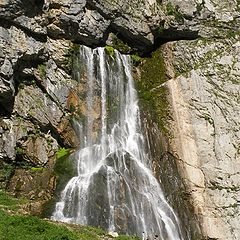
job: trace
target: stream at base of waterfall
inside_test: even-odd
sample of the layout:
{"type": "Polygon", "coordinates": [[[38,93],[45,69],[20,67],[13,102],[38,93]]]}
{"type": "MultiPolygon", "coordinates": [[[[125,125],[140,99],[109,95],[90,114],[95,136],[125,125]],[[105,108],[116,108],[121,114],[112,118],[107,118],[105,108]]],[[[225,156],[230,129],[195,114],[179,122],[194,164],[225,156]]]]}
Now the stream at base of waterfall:
{"type": "Polygon", "coordinates": [[[76,167],[76,176],[72,177],[66,185],[56,206],[52,216],[52,220],[85,225],[99,226],[106,229],[110,232],[119,232],[139,236],[145,239],[178,240],[183,240],[178,219],[173,210],[167,202],[158,181],[153,175],[151,168],[151,160],[148,153],[148,148],[141,129],[141,125],[137,94],[135,89],[131,71],[131,58],[116,51],[111,57],[104,48],[93,49],[82,46],[79,52],[77,69],[73,69],[75,77],[85,87],[86,91],[81,93],[83,114],[74,120],[74,125],[80,136],[80,149],[74,153],[74,163],[76,167]]]}

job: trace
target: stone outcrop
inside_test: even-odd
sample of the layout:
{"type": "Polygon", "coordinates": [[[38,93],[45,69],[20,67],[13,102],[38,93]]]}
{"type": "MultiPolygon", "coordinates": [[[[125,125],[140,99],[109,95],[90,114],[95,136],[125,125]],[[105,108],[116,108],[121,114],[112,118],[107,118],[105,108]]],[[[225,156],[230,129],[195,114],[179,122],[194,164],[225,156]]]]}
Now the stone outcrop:
{"type": "Polygon", "coordinates": [[[239,178],[240,170],[239,143],[240,139],[239,130],[239,120],[240,104],[239,100],[240,82],[240,67],[239,63],[240,57],[240,40],[238,36],[227,39],[205,41],[201,39],[192,41],[182,41],[166,44],[165,49],[168,60],[169,67],[168,72],[171,76],[171,80],[167,81],[166,85],[170,92],[170,99],[173,117],[171,122],[172,134],[173,138],[171,139],[172,153],[179,159],[178,165],[184,181],[187,186],[196,213],[197,213],[202,231],[205,237],[209,239],[240,239],[240,230],[238,225],[240,208],[239,199],[240,185],[239,178]]]}
{"type": "MultiPolygon", "coordinates": [[[[0,169],[0,186],[9,188],[17,197],[24,195],[36,202],[26,208],[38,214],[43,203],[50,199],[55,188],[55,178],[52,171],[57,151],[62,148],[76,148],[79,144],[77,135],[72,124],[77,111],[84,111],[84,103],[79,103],[79,98],[75,91],[84,87],[72,70],[79,64],[74,59],[81,44],[93,47],[109,44],[115,46],[121,42],[129,53],[137,51],[139,55],[148,55],[163,43],[163,55],[168,81],[156,87],[153,91],[158,91],[165,87],[169,90],[169,99],[171,114],[171,129],[168,134],[164,133],[167,147],[162,149],[167,153],[162,163],[175,169],[170,174],[180,174],[175,183],[165,185],[173,187],[184,185],[185,196],[191,207],[186,211],[193,209],[194,213],[189,213],[199,224],[204,239],[225,239],[232,240],[240,238],[239,220],[239,192],[240,188],[239,177],[239,99],[240,59],[239,44],[240,6],[239,1],[197,0],[135,0],[131,1],[111,0],[4,0],[0,2],[0,169]],[[47,185],[41,190],[37,188],[32,191],[33,185],[47,185]]],[[[174,200],[170,192],[168,197],[177,207],[180,203],[181,194],[174,200]]],[[[161,100],[162,92],[155,99],[161,100]]]]}

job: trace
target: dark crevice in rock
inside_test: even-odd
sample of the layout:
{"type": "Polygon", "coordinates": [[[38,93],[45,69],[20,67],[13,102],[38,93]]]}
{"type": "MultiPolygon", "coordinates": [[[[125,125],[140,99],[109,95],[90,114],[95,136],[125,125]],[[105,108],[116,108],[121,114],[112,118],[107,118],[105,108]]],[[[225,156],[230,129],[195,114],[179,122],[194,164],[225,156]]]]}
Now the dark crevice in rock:
{"type": "Polygon", "coordinates": [[[12,96],[12,99],[7,99],[4,97],[3,99],[0,95],[0,117],[11,117],[12,111],[13,111],[14,103],[14,99],[12,96]]]}
{"type": "MultiPolygon", "coordinates": [[[[110,16],[102,11],[100,8],[98,8],[94,2],[90,0],[88,0],[85,7],[90,10],[94,10],[96,11],[106,19],[109,20],[113,19],[110,17],[112,16],[110,16]]],[[[113,13],[115,12],[113,12],[111,13],[115,15],[113,16],[117,17],[119,16],[113,13]]]]}
{"type": "Polygon", "coordinates": [[[140,35],[136,35],[124,28],[120,26],[118,26],[114,23],[111,23],[109,30],[117,36],[121,40],[132,48],[132,52],[139,52],[143,55],[153,51],[153,45],[151,41],[140,35]]]}
{"type": "Polygon", "coordinates": [[[27,68],[31,69],[36,68],[37,68],[38,65],[43,63],[43,60],[39,59],[31,59],[30,56],[28,60],[20,59],[18,61],[15,67],[14,68],[14,72],[13,77],[14,75],[15,91],[15,96],[17,95],[22,84],[23,85],[31,85],[36,84],[35,78],[33,74],[31,75],[27,75],[23,74],[23,70],[27,68]]]}
{"type": "Polygon", "coordinates": [[[24,11],[24,14],[29,17],[33,17],[38,15],[42,13],[42,11],[44,4],[44,0],[24,0],[20,1],[22,2],[21,6],[24,11]]]}
{"type": "Polygon", "coordinates": [[[64,34],[57,34],[50,32],[52,31],[50,30],[48,30],[47,36],[54,40],[63,39],[69,40],[73,43],[87,46],[91,48],[94,48],[107,45],[106,44],[106,41],[108,37],[109,31],[104,32],[104,35],[102,39],[96,39],[90,36],[84,36],[84,34],[79,34],[78,30],[79,27],[77,23],[72,23],[65,26],[62,26],[60,27],[66,30],[64,34]]]}
{"type": "Polygon", "coordinates": [[[154,44],[152,48],[152,52],[153,51],[157,50],[160,46],[167,43],[168,42],[186,40],[195,40],[199,38],[198,31],[192,31],[182,30],[182,31],[175,29],[165,29],[167,30],[163,30],[161,34],[155,34],[154,44]]]}

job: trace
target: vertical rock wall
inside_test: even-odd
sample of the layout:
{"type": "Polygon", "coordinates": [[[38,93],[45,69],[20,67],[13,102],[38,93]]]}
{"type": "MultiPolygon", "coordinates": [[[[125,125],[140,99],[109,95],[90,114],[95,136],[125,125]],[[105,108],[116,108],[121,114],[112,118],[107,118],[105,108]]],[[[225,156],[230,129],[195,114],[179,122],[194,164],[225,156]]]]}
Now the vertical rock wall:
{"type": "Polygon", "coordinates": [[[168,43],[165,47],[165,51],[169,67],[168,71],[171,78],[166,84],[170,92],[170,98],[172,113],[171,129],[173,138],[171,140],[172,154],[178,158],[178,166],[189,192],[194,210],[198,217],[203,234],[206,238],[213,239],[240,239],[239,218],[240,206],[239,202],[240,184],[240,164],[239,149],[240,137],[239,133],[240,125],[239,121],[240,105],[239,99],[240,85],[240,67],[239,63],[240,59],[240,40],[238,36],[228,39],[203,41],[205,40],[185,41],[180,41],[176,43],[168,43]]]}

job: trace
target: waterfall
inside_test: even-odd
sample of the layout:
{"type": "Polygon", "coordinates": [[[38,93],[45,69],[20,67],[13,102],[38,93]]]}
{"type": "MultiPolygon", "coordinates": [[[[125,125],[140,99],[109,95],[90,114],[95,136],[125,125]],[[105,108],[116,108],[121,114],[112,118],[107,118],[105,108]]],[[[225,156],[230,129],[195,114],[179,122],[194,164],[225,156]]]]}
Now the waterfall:
{"type": "Polygon", "coordinates": [[[131,60],[129,56],[123,55],[115,51],[113,56],[109,56],[103,48],[91,49],[87,47],[82,47],[79,54],[80,71],[78,69],[79,82],[85,86],[86,92],[82,92],[81,97],[85,99],[83,105],[86,110],[84,115],[77,121],[81,146],[75,155],[76,159],[77,176],[70,179],[61,194],[61,199],[56,204],[52,219],[65,222],[96,226],[100,226],[112,232],[121,232],[129,234],[135,234],[145,239],[178,240],[183,240],[180,229],[178,220],[173,210],[167,202],[157,180],[153,175],[151,168],[151,162],[143,134],[141,130],[141,125],[137,95],[131,73],[131,60]]]}

